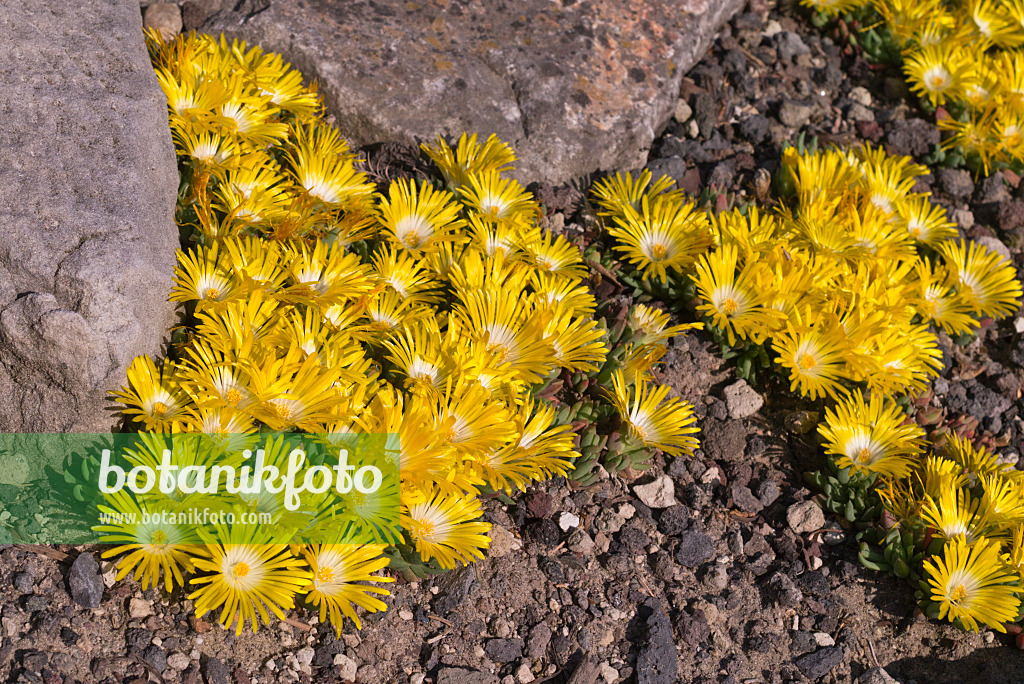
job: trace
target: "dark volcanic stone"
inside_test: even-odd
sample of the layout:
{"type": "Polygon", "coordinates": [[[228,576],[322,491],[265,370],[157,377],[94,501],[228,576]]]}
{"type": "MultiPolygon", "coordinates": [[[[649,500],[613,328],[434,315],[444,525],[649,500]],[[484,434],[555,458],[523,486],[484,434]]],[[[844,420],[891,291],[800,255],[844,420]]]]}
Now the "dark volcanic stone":
{"type": "Polygon", "coordinates": [[[795,585],[789,576],[781,572],[777,572],[768,580],[768,588],[775,593],[777,599],[780,605],[784,607],[795,607],[800,604],[803,597],[801,592],[795,585]]]}
{"type": "Polygon", "coordinates": [[[207,684],[229,684],[230,680],[230,670],[228,666],[218,659],[214,657],[209,657],[205,663],[202,669],[207,684]]]}
{"type": "Polygon", "coordinates": [[[778,484],[772,480],[765,480],[758,486],[757,495],[759,500],[764,506],[768,506],[778,499],[780,492],[778,484]]]}
{"type": "Polygon", "coordinates": [[[524,643],[522,639],[514,638],[498,638],[488,640],[484,647],[484,649],[488,657],[495,662],[502,663],[507,663],[521,658],[523,654],[524,643]]]}
{"type": "Polygon", "coordinates": [[[676,505],[663,510],[658,521],[658,529],[664,534],[668,536],[676,536],[688,527],[690,520],[690,511],[686,506],[680,505],[676,505]]]}
{"type": "Polygon", "coordinates": [[[449,667],[439,670],[437,677],[436,684],[498,684],[499,680],[497,676],[492,674],[480,671],[449,667]]]}
{"type": "Polygon", "coordinates": [[[737,508],[743,512],[755,514],[759,512],[763,509],[763,503],[756,497],[755,497],[748,487],[735,482],[730,486],[730,493],[737,508]]]}
{"type": "Polygon", "coordinates": [[[693,115],[701,135],[706,138],[710,136],[718,122],[717,104],[712,96],[706,93],[700,93],[694,98],[693,115]]]}
{"type": "Polygon", "coordinates": [[[711,503],[711,489],[709,485],[704,485],[696,483],[692,483],[684,488],[682,496],[683,500],[689,508],[695,511],[700,511],[711,503]]]}
{"type": "Polygon", "coordinates": [[[974,191],[974,183],[969,172],[963,169],[955,169],[945,168],[939,170],[938,175],[939,183],[943,190],[955,200],[960,201],[965,201],[973,195],[974,191]]]}
{"type": "Polygon", "coordinates": [[[26,670],[30,672],[40,672],[46,665],[48,658],[46,653],[35,651],[30,651],[22,655],[21,661],[26,670]]]}
{"type": "Polygon", "coordinates": [[[87,608],[95,608],[99,607],[102,597],[104,586],[97,562],[90,553],[82,553],[76,559],[70,569],[67,580],[70,593],[75,602],[87,608]]]}
{"type": "Polygon", "coordinates": [[[724,421],[708,420],[705,424],[702,442],[703,448],[711,459],[717,461],[727,461],[734,460],[743,456],[745,451],[747,430],[741,420],[728,420],[724,421]]]}
{"type": "Polygon", "coordinates": [[[161,674],[167,667],[167,655],[163,648],[155,645],[150,645],[143,653],[143,660],[161,674]]]}
{"type": "Polygon", "coordinates": [[[675,645],[671,625],[658,600],[650,597],[643,605],[642,610],[646,615],[646,633],[639,650],[636,663],[637,679],[638,684],[675,684],[678,665],[675,645]]]}
{"type": "Polygon", "coordinates": [[[1011,233],[1020,232],[1024,225],[1024,201],[1018,200],[1013,200],[1000,203],[996,219],[999,229],[1007,233],[1011,233]]]}
{"type": "Polygon", "coordinates": [[[647,167],[655,179],[665,176],[669,176],[675,180],[680,185],[687,171],[686,162],[678,156],[672,156],[655,159],[648,163],[647,167]]]}
{"type": "Polygon", "coordinates": [[[931,152],[932,148],[940,142],[940,135],[938,129],[930,123],[924,120],[914,118],[894,121],[886,139],[895,153],[917,157],[923,156],[931,152]]]}
{"type": "Polygon", "coordinates": [[[528,538],[546,548],[551,548],[555,546],[559,543],[561,535],[560,531],[556,523],[549,518],[543,518],[530,521],[526,526],[526,529],[528,538]]]}
{"type": "Polygon", "coordinates": [[[821,649],[798,659],[794,662],[804,675],[813,680],[819,679],[831,671],[842,661],[844,653],[842,647],[834,646],[821,649]]]}
{"type": "Polygon", "coordinates": [[[714,556],[714,545],[710,537],[702,531],[694,529],[690,529],[682,532],[679,536],[679,544],[674,555],[676,562],[687,567],[696,567],[709,560],[714,556]]]}
{"type": "Polygon", "coordinates": [[[476,571],[471,567],[466,567],[462,569],[444,574],[434,581],[439,590],[432,604],[434,609],[438,614],[443,615],[454,609],[468,597],[476,580],[476,571]]]}
{"type": "Polygon", "coordinates": [[[644,553],[645,549],[650,543],[650,539],[640,528],[635,525],[627,525],[620,531],[619,538],[620,542],[625,548],[627,552],[633,555],[644,553]]]}
{"type": "Polygon", "coordinates": [[[34,579],[31,573],[27,572],[20,572],[15,575],[13,585],[20,593],[25,594],[31,593],[33,590],[34,579]]]}
{"type": "Polygon", "coordinates": [[[552,629],[544,622],[540,622],[533,627],[530,631],[527,642],[527,655],[531,658],[537,659],[543,657],[546,652],[552,636],[552,629]]]}
{"type": "Polygon", "coordinates": [[[739,126],[740,134],[749,141],[755,145],[759,145],[764,143],[769,139],[770,135],[771,121],[766,117],[760,114],[756,114],[741,122],[739,126]]]}
{"type": "Polygon", "coordinates": [[[150,645],[153,637],[148,629],[130,628],[125,631],[125,641],[129,648],[136,648],[141,651],[150,645]]]}
{"type": "Polygon", "coordinates": [[[676,623],[677,629],[683,641],[695,648],[705,641],[710,638],[711,632],[710,627],[702,610],[694,610],[693,615],[688,615],[682,612],[676,623]]]}
{"type": "Polygon", "coordinates": [[[791,633],[791,642],[790,651],[796,654],[804,654],[813,651],[818,647],[812,633],[805,631],[795,631],[791,633]]]}
{"type": "Polygon", "coordinates": [[[810,50],[799,35],[793,32],[785,31],[781,31],[773,37],[779,58],[789,62],[797,56],[809,54],[810,50]]]}
{"type": "Polygon", "coordinates": [[[554,501],[552,496],[546,492],[532,492],[526,499],[527,510],[530,516],[536,518],[546,518],[554,511],[554,501]]]}
{"type": "Polygon", "coordinates": [[[538,566],[553,584],[560,584],[565,582],[566,578],[563,566],[556,558],[542,558],[538,560],[538,566]]]}

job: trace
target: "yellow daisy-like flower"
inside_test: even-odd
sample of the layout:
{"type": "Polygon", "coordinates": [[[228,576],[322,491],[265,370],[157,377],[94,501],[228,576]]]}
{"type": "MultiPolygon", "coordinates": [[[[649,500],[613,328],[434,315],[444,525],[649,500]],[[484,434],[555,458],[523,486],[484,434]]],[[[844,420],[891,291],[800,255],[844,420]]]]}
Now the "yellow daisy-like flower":
{"type": "Polygon", "coordinates": [[[499,172],[494,170],[478,174],[470,173],[467,178],[468,183],[458,189],[468,210],[472,211],[489,220],[511,219],[518,216],[531,219],[538,213],[539,207],[532,194],[525,191],[516,180],[502,178],[499,172]]]}
{"type": "Polygon", "coordinates": [[[946,456],[953,461],[970,480],[972,485],[976,484],[981,477],[993,475],[1009,478],[1021,477],[1020,471],[1016,470],[1011,464],[998,462],[997,454],[983,447],[979,448],[973,446],[970,440],[954,432],[948,436],[944,451],[946,456]]]}
{"type": "Polygon", "coordinates": [[[939,618],[959,622],[968,630],[979,631],[979,623],[1001,632],[1005,632],[1004,623],[1016,620],[1021,603],[1015,594],[1019,589],[1017,578],[1007,573],[1000,559],[998,543],[982,538],[971,544],[959,537],[945,544],[942,556],[925,559],[924,566],[932,600],[939,603],[939,618]]]}
{"type": "Polygon", "coordinates": [[[736,245],[724,245],[714,252],[702,256],[696,267],[696,273],[694,277],[702,302],[696,309],[711,317],[713,324],[725,333],[730,345],[735,345],[737,340],[750,338],[757,343],[762,342],[779,323],[783,316],[780,312],[766,305],[774,295],[773,290],[762,287],[756,275],[764,269],[764,265],[751,260],[737,274],[738,252],[736,245]]]}
{"type": "Polygon", "coordinates": [[[514,488],[524,491],[530,482],[565,474],[573,469],[572,459],[579,455],[573,447],[573,434],[571,426],[554,424],[556,412],[554,407],[538,401],[530,401],[522,403],[515,417],[518,438],[501,448],[491,452],[480,461],[482,473],[491,488],[511,494],[514,488]]]}
{"type": "Polygon", "coordinates": [[[936,535],[944,539],[964,538],[967,543],[972,543],[994,531],[993,521],[988,510],[982,508],[980,500],[973,498],[967,489],[946,488],[939,491],[937,497],[927,496],[921,511],[922,520],[936,531],[936,535]]]}
{"type": "MultiPolygon", "coordinates": [[[[128,492],[123,489],[104,496],[107,505],[101,505],[100,510],[115,519],[123,520],[120,524],[113,523],[96,527],[95,531],[105,533],[100,542],[121,544],[102,553],[104,558],[126,554],[117,563],[118,572],[115,579],[120,580],[134,569],[133,580],[141,580],[141,589],[156,588],[161,577],[164,589],[169,592],[177,585],[184,586],[183,572],[193,569],[189,555],[192,546],[198,541],[185,526],[162,522],[161,518],[152,516],[148,521],[143,522],[143,510],[128,492]]],[[[162,509],[146,507],[149,512],[162,509]]]]}
{"type": "Polygon", "coordinates": [[[968,297],[976,313],[993,318],[1003,318],[1012,314],[1019,309],[1022,292],[1020,282],[1016,280],[1016,272],[1012,265],[1008,263],[997,253],[978,243],[962,241],[958,243],[947,242],[940,245],[939,250],[951,272],[959,279],[959,287],[968,297]]]}
{"type": "Polygon", "coordinates": [[[394,243],[418,258],[422,253],[434,250],[439,244],[453,239],[453,233],[465,225],[465,221],[458,218],[459,206],[453,202],[451,192],[435,190],[429,182],[423,181],[418,186],[415,180],[405,181],[400,179],[393,182],[389,188],[387,199],[381,199],[379,203],[379,214],[381,224],[394,243]]]}
{"type": "Polygon", "coordinates": [[[490,545],[490,539],[485,535],[491,528],[490,524],[479,520],[481,513],[479,501],[475,498],[469,499],[463,496],[448,496],[436,494],[428,500],[408,506],[403,503],[401,516],[402,526],[411,536],[422,561],[426,562],[434,558],[442,568],[453,569],[459,564],[468,564],[483,557],[482,551],[490,545]]]}
{"type": "Polygon", "coordinates": [[[389,560],[381,555],[383,547],[379,545],[361,545],[346,543],[333,544],[313,544],[303,548],[303,555],[312,572],[312,581],[306,598],[313,604],[319,607],[319,617],[321,622],[329,619],[339,637],[346,617],[361,630],[361,621],[352,604],[372,613],[386,610],[386,605],[372,594],[387,596],[391,594],[385,589],[367,583],[372,582],[382,583],[393,582],[394,578],[372,574],[387,567],[389,560]]]}
{"type": "Polygon", "coordinates": [[[285,619],[284,611],[294,607],[294,597],[309,585],[311,577],[302,560],[293,556],[286,544],[270,544],[256,540],[252,530],[238,532],[236,527],[229,532],[221,527],[217,542],[194,547],[193,564],[198,571],[208,573],[191,579],[189,583],[201,586],[187,597],[195,602],[195,612],[197,619],[213,610],[220,609],[219,622],[228,628],[234,621],[236,626],[235,633],[241,634],[245,620],[250,620],[252,631],[256,632],[258,619],[265,624],[270,623],[267,609],[281,620],[285,619]]]}
{"type": "Polygon", "coordinates": [[[179,250],[178,255],[179,264],[175,269],[174,284],[169,300],[183,302],[196,301],[198,310],[205,307],[216,307],[223,302],[244,295],[244,290],[227,267],[227,259],[222,258],[218,242],[208,247],[202,247],[187,253],[179,250]]]}
{"type": "Polygon", "coordinates": [[[112,393],[126,408],[122,411],[127,415],[134,416],[145,425],[146,430],[167,432],[175,431],[184,417],[189,398],[181,390],[169,364],[161,365],[160,370],[147,354],[134,358],[127,371],[128,386],[112,393]]]}
{"type": "Polygon", "coordinates": [[[838,382],[843,376],[845,356],[849,347],[841,326],[818,330],[800,331],[791,324],[788,330],[777,335],[772,342],[773,349],[779,356],[779,363],[790,371],[791,391],[797,391],[813,400],[820,396],[828,396],[836,400],[845,394],[845,388],[838,382]]]}
{"type": "Polygon", "coordinates": [[[523,246],[524,250],[530,257],[538,270],[565,277],[580,280],[586,278],[587,274],[579,248],[572,244],[563,236],[554,237],[551,233],[546,233],[536,239],[525,242],[523,246]]]}
{"type": "Polygon", "coordinates": [[[919,48],[908,53],[904,59],[904,68],[911,90],[927,98],[936,106],[944,104],[948,97],[961,97],[964,85],[972,77],[972,62],[966,51],[950,43],[940,43],[919,48]]]}
{"type": "Polygon", "coordinates": [[[916,308],[924,316],[940,326],[950,334],[970,333],[981,324],[974,315],[970,295],[955,291],[956,279],[943,264],[932,264],[922,260],[916,264],[915,271],[919,301],[916,308]]]}
{"type": "Polygon", "coordinates": [[[349,152],[347,143],[341,139],[337,130],[322,123],[316,123],[308,126],[294,125],[290,138],[295,143],[286,151],[286,158],[297,184],[314,200],[329,205],[346,205],[372,193],[374,186],[366,180],[366,173],[355,171],[353,155],[349,152]]]}
{"type": "Polygon", "coordinates": [[[853,393],[850,398],[840,400],[835,410],[826,409],[826,422],[817,430],[825,440],[826,453],[837,455],[837,464],[841,467],[871,473],[877,473],[893,477],[904,477],[910,473],[916,455],[921,453],[924,431],[914,423],[905,424],[905,416],[896,403],[887,403],[880,395],[872,395],[868,403],[859,394],[853,393]]]}
{"type": "Polygon", "coordinates": [[[624,254],[627,260],[642,271],[645,277],[654,277],[666,282],[669,270],[677,272],[692,265],[700,253],[712,244],[708,218],[705,213],[696,211],[694,203],[685,203],[675,197],[657,196],[652,199],[646,195],[642,198],[640,211],[629,210],[624,216],[614,216],[615,226],[608,226],[608,233],[618,241],[613,249],[624,254]]]}
{"type": "Polygon", "coordinates": [[[594,184],[593,193],[603,210],[599,215],[613,217],[623,217],[640,210],[643,198],[651,199],[668,193],[675,198],[681,194],[671,192],[675,182],[671,177],[664,175],[652,183],[652,175],[649,169],[644,169],[635,180],[629,171],[624,176],[618,172],[613,178],[605,178],[594,184]]]}
{"type": "Polygon", "coordinates": [[[431,145],[424,144],[420,147],[437,166],[449,184],[458,187],[466,186],[470,174],[477,175],[493,172],[501,173],[512,169],[511,165],[516,159],[514,150],[492,133],[482,145],[477,142],[477,135],[463,133],[457,143],[454,151],[444,139],[439,137],[435,144],[431,145]]]}
{"type": "Polygon", "coordinates": [[[633,376],[631,385],[627,385],[625,377],[620,370],[612,375],[614,394],[612,402],[631,433],[648,447],[657,448],[676,457],[682,454],[692,455],[699,443],[693,435],[698,433],[692,405],[681,399],[668,397],[669,387],[648,382],[637,376],[633,376]]]}

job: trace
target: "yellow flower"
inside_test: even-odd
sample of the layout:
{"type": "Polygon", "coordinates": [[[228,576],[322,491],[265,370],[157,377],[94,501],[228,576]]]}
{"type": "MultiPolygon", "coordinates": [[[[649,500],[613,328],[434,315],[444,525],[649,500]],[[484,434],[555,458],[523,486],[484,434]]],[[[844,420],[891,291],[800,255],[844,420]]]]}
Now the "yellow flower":
{"type": "Polygon", "coordinates": [[[346,617],[361,630],[361,620],[353,608],[352,603],[370,613],[386,610],[386,605],[372,594],[387,596],[391,594],[385,589],[368,584],[368,582],[393,582],[394,578],[371,574],[388,566],[388,559],[380,555],[384,547],[377,545],[359,545],[348,543],[333,544],[315,544],[304,547],[302,553],[312,572],[312,581],[306,598],[314,605],[319,607],[319,617],[321,622],[329,619],[339,637],[346,617]]]}
{"type": "Polygon", "coordinates": [[[168,297],[172,301],[187,302],[196,301],[198,310],[208,307],[215,308],[222,307],[224,302],[245,295],[244,289],[228,268],[227,259],[223,258],[219,248],[219,243],[214,242],[210,247],[200,247],[187,253],[179,250],[174,279],[175,286],[168,297]]]}
{"type": "Polygon", "coordinates": [[[994,531],[994,523],[988,510],[982,508],[980,500],[973,498],[967,489],[943,488],[935,497],[927,495],[921,511],[922,520],[936,531],[937,536],[947,540],[962,538],[969,544],[973,543],[994,531]]]}
{"type": "Polygon", "coordinates": [[[635,181],[629,171],[623,176],[618,172],[613,178],[609,177],[596,182],[592,191],[602,209],[601,216],[626,218],[629,214],[640,212],[644,197],[651,201],[662,194],[677,200],[681,197],[681,193],[672,191],[675,182],[670,176],[664,175],[652,184],[652,175],[649,169],[644,169],[635,181]]]}
{"type": "MultiPolygon", "coordinates": [[[[199,540],[185,526],[162,521],[161,516],[150,516],[149,520],[143,521],[143,509],[125,489],[110,494],[104,495],[105,505],[100,505],[100,510],[123,521],[95,527],[95,531],[105,533],[99,540],[105,543],[121,543],[103,553],[104,558],[126,554],[117,563],[118,572],[115,579],[120,580],[134,569],[133,579],[140,580],[143,591],[151,586],[155,589],[161,577],[164,589],[170,593],[175,585],[184,586],[183,572],[191,571],[190,547],[199,540]]],[[[162,510],[159,506],[153,507],[145,506],[149,513],[162,510]]]]}
{"type": "Polygon", "coordinates": [[[584,279],[587,275],[579,249],[572,244],[562,235],[555,237],[548,232],[536,239],[525,242],[523,246],[524,250],[530,257],[538,270],[573,279],[584,279]]]}
{"type": "Polygon", "coordinates": [[[827,327],[822,330],[799,330],[790,324],[788,329],[773,338],[772,347],[779,356],[779,363],[790,371],[791,391],[797,391],[813,400],[820,396],[827,396],[837,399],[845,394],[846,390],[839,382],[843,375],[848,344],[841,326],[827,327]]]}
{"type": "Polygon", "coordinates": [[[459,191],[468,210],[475,212],[485,219],[495,221],[522,217],[526,219],[534,218],[539,211],[539,207],[531,194],[525,191],[516,180],[502,178],[498,171],[493,170],[481,173],[469,173],[467,177],[468,183],[460,187],[459,191]]]}
{"type": "Polygon", "coordinates": [[[853,393],[848,399],[840,399],[835,410],[826,408],[826,422],[819,427],[818,431],[825,440],[826,453],[837,455],[836,463],[839,467],[896,477],[904,477],[910,473],[916,455],[921,453],[924,431],[914,423],[905,424],[905,416],[896,403],[887,403],[880,395],[872,395],[868,403],[857,393],[853,393]]]}
{"type": "Polygon", "coordinates": [[[964,86],[972,77],[972,62],[966,51],[948,42],[926,46],[910,51],[904,58],[904,69],[911,90],[929,99],[934,106],[943,105],[948,98],[962,98],[964,86]]]}
{"type": "Polygon", "coordinates": [[[198,619],[212,610],[220,609],[219,622],[228,628],[234,621],[236,626],[235,633],[241,634],[245,620],[250,620],[252,631],[256,633],[258,618],[265,624],[270,623],[267,609],[281,620],[285,619],[284,611],[294,607],[294,597],[309,585],[311,577],[302,560],[294,557],[285,544],[270,544],[251,529],[235,527],[230,532],[220,527],[216,542],[193,547],[192,562],[197,570],[206,574],[191,579],[190,583],[200,587],[187,597],[195,602],[195,614],[198,619]]]}
{"type": "Polygon", "coordinates": [[[619,241],[613,249],[624,254],[627,260],[642,271],[645,278],[658,278],[663,282],[667,280],[669,271],[678,272],[692,265],[702,251],[712,244],[707,215],[702,212],[697,212],[694,204],[663,195],[650,198],[646,195],[642,197],[640,211],[629,210],[624,216],[614,216],[615,226],[608,226],[608,233],[619,241]]]}
{"type": "Polygon", "coordinates": [[[545,335],[550,337],[555,363],[570,371],[597,371],[601,363],[605,360],[608,350],[603,341],[605,334],[603,330],[599,329],[596,321],[574,316],[574,312],[565,308],[557,308],[545,329],[545,335]]]}
{"type": "Polygon", "coordinates": [[[347,205],[357,201],[373,192],[374,186],[367,181],[365,173],[356,171],[353,164],[354,158],[336,129],[321,123],[308,125],[294,125],[289,139],[295,141],[287,149],[285,156],[297,184],[314,200],[329,205],[347,205]]]}
{"type": "Polygon", "coordinates": [[[481,145],[477,141],[477,135],[464,133],[458,140],[455,152],[443,138],[438,138],[434,145],[422,144],[421,148],[438,167],[449,184],[458,187],[467,185],[469,175],[493,172],[501,173],[509,170],[516,157],[512,149],[493,134],[481,145]]]}
{"type": "Polygon", "coordinates": [[[614,391],[612,402],[630,431],[646,446],[656,448],[675,456],[683,454],[691,455],[698,445],[698,440],[692,436],[700,431],[695,426],[696,420],[692,413],[693,407],[687,402],[676,397],[668,398],[669,386],[655,385],[635,376],[631,378],[632,384],[627,386],[626,379],[620,370],[612,375],[614,391]]]}
{"type": "Polygon", "coordinates": [[[148,354],[134,358],[127,371],[128,386],[112,393],[126,408],[122,411],[142,422],[147,430],[158,431],[175,431],[185,416],[188,399],[178,386],[178,380],[174,375],[171,364],[162,364],[159,370],[148,354]]]}
{"type": "Polygon", "coordinates": [[[936,323],[950,334],[969,333],[978,327],[980,323],[972,314],[971,301],[968,294],[955,292],[956,278],[941,264],[932,265],[922,260],[915,265],[918,301],[916,308],[924,317],[936,323]]]}
{"type": "Polygon", "coordinates": [[[1000,561],[999,544],[983,538],[971,544],[959,537],[945,544],[942,556],[925,559],[924,565],[932,600],[939,603],[939,618],[951,621],[959,621],[965,629],[979,631],[979,623],[1005,633],[1004,623],[1016,620],[1021,602],[1014,594],[1019,589],[1017,579],[1005,571],[1000,561]]]}
{"type": "Polygon", "coordinates": [[[898,223],[918,242],[935,248],[945,240],[956,237],[957,233],[955,224],[949,221],[945,211],[941,206],[932,204],[927,196],[914,196],[903,199],[895,205],[895,209],[898,223]]]}
{"type": "Polygon", "coordinates": [[[568,473],[574,467],[571,460],[579,456],[574,447],[572,426],[554,424],[556,411],[553,406],[535,400],[522,403],[514,418],[518,437],[503,447],[492,451],[480,460],[482,474],[491,488],[511,493],[514,487],[522,491],[532,482],[568,473]]]}
{"type": "Polygon", "coordinates": [[[435,190],[429,182],[423,181],[418,187],[415,180],[405,181],[400,179],[392,183],[388,192],[388,199],[380,199],[379,212],[381,225],[394,243],[418,258],[423,252],[433,251],[440,243],[455,239],[453,233],[465,225],[465,221],[458,218],[458,205],[452,201],[452,193],[435,190]]]}
{"type": "Polygon", "coordinates": [[[489,391],[477,382],[449,378],[443,395],[436,401],[434,409],[435,428],[443,437],[444,441],[466,455],[482,454],[503,444],[514,435],[514,426],[504,405],[491,399],[489,391]]]}
{"type": "Polygon", "coordinates": [[[751,339],[756,343],[760,343],[767,337],[783,318],[782,314],[766,305],[766,301],[775,294],[771,289],[764,287],[757,277],[764,269],[764,264],[751,260],[737,274],[738,250],[734,245],[724,245],[717,250],[703,256],[697,264],[695,280],[702,302],[696,309],[711,317],[713,324],[725,333],[730,345],[735,345],[737,340],[751,339]]]}
{"type": "Polygon", "coordinates": [[[976,314],[995,318],[1005,318],[1019,309],[1022,292],[1020,282],[1015,278],[1016,270],[997,253],[978,243],[962,241],[958,243],[947,242],[939,246],[939,250],[945,260],[950,272],[955,274],[958,279],[958,288],[966,295],[976,314]]]}
{"type": "Polygon", "coordinates": [[[490,545],[490,539],[485,535],[491,528],[490,524],[479,520],[482,513],[478,499],[436,494],[427,500],[407,506],[403,503],[401,516],[403,529],[408,530],[422,561],[436,560],[439,566],[445,569],[454,569],[459,564],[468,564],[483,557],[482,551],[490,545]]]}
{"type": "Polygon", "coordinates": [[[486,351],[492,355],[496,364],[509,364],[509,368],[523,381],[531,383],[539,381],[558,365],[551,335],[546,332],[545,318],[532,312],[529,300],[518,289],[508,288],[503,290],[468,292],[461,295],[462,302],[454,308],[452,315],[458,325],[487,347],[486,351]]]}

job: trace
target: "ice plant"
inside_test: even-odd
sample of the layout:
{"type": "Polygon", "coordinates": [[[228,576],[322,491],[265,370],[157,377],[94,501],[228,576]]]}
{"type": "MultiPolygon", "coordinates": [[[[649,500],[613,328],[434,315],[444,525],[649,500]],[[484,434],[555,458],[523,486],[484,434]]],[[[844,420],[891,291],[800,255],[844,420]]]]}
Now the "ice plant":
{"type": "Polygon", "coordinates": [[[970,544],[960,536],[945,544],[941,558],[924,561],[932,600],[938,603],[938,617],[959,622],[968,630],[978,631],[980,623],[1002,632],[1006,631],[1004,623],[1017,619],[1020,603],[1017,593],[1019,589],[1019,577],[1007,572],[1000,560],[998,542],[982,539],[970,544]]]}
{"type": "MultiPolygon", "coordinates": [[[[385,449],[401,476],[373,494],[350,493],[343,501],[347,529],[332,529],[332,516],[307,520],[270,492],[238,496],[238,509],[267,515],[276,527],[330,529],[335,543],[268,544],[265,528],[245,523],[218,530],[218,538],[193,539],[176,528],[107,526],[122,577],[133,569],[146,585],[190,585],[198,617],[208,612],[238,631],[283,615],[303,597],[340,633],[346,620],[361,627],[361,614],[385,610],[386,567],[411,579],[480,560],[490,543],[480,498],[483,493],[522,491],[538,480],[572,473],[582,455],[574,426],[599,401],[610,418],[616,400],[595,383],[586,412],[557,398],[557,389],[570,380],[582,387],[598,376],[609,389],[612,367],[635,370],[636,405],[630,409],[644,444],[673,453],[690,452],[698,445],[689,408],[648,377],[666,349],[665,339],[695,326],[671,325],[667,315],[647,308],[637,312],[635,343],[609,364],[609,331],[587,282],[589,272],[578,244],[541,226],[542,209],[531,193],[507,176],[516,154],[495,136],[463,135],[453,147],[442,138],[422,149],[438,168],[427,179],[402,177],[376,185],[339,132],[322,119],[320,99],[280,57],[241,43],[188,34],[167,44],[150,32],[149,50],[167,99],[182,181],[177,215],[191,245],[179,253],[171,297],[185,314],[166,359],[138,358],[129,369],[128,385],[115,394],[131,427],[210,436],[218,444],[248,445],[268,431],[317,435],[313,439],[338,448],[353,434],[387,434],[396,440],[385,449]],[[354,543],[350,531],[375,529],[383,543],[354,543]],[[393,502],[395,521],[383,514],[393,502]]],[[[638,221],[655,220],[658,226],[632,225],[637,251],[669,265],[690,264],[711,241],[706,217],[671,192],[652,207],[646,198],[637,205],[638,221]]],[[[265,462],[283,469],[289,451],[282,436],[266,443],[265,462]]],[[[153,501],[168,506],[184,505],[192,494],[177,490],[153,501]]],[[[154,466],[159,444],[148,442],[135,461],[154,466]]],[[[225,466],[215,451],[185,455],[225,466]]],[[[108,508],[119,511],[133,503],[110,500],[108,508]]]]}
{"type": "MultiPolygon", "coordinates": [[[[943,143],[943,148],[960,150],[981,173],[988,174],[993,167],[1015,166],[1024,160],[1020,119],[1024,102],[1024,8],[1021,3],[992,0],[843,0],[839,1],[801,0],[802,4],[815,10],[823,17],[851,13],[870,29],[880,24],[884,25],[882,43],[892,42],[892,50],[902,54],[903,68],[909,88],[931,107],[944,106],[948,115],[937,119],[939,127],[951,133],[943,143]]],[[[886,58],[883,50],[878,56],[886,58]]]]}
{"type": "Polygon", "coordinates": [[[651,213],[638,212],[635,208],[674,203],[687,206],[673,191],[643,175],[638,182],[622,177],[595,187],[594,195],[606,216],[607,231],[641,277],[651,280],[691,281],[696,289],[698,311],[727,347],[747,350],[765,343],[788,376],[792,391],[813,399],[822,396],[837,400],[858,385],[889,398],[920,393],[937,373],[940,358],[934,325],[954,334],[968,334],[977,329],[983,317],[1006,318],[1018,306],[1021,290],[1012,265],[977,243],[951,241],[955,234],[942,209],[912,190],[915,178],[927,170],[906,157],[886,155],[883,150],[867,146],[846,152],[834,150],[800,154],[788,149],[779,173],[792,186],[792,195],[774,213],[723,211],[708,222],[713,241],[700,256],[673,261],[662,258],[675,248],[658,254],[639,248],[663,232],[651,213]]]}

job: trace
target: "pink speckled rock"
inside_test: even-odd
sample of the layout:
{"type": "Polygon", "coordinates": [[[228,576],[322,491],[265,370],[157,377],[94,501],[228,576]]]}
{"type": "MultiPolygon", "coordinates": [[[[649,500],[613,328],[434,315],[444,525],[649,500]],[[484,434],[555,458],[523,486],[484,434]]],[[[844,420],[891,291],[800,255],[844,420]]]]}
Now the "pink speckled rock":
{"type": "Polygon", "coordinates": [[[643,166],[652,140],[672,115],[682,75],[701,57],[720,25],[743,6],[743,0],[514,0],[275,0],[266,8],[253,14],[221,13],[204,27],[208,33],[224,32],[281,53],[311,79],[316,79],[341,131],[357,144],[385,141],[413,142],[469,131],[485,136],[495,132],[519,152],[518,176],[523,180],[566,181],[592,171],[643,166]]]}

